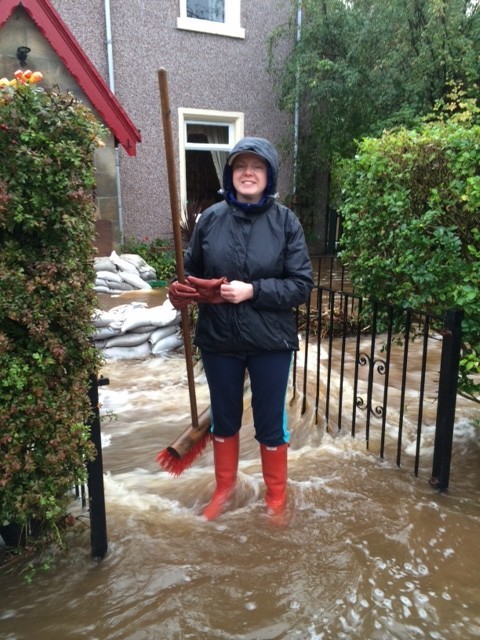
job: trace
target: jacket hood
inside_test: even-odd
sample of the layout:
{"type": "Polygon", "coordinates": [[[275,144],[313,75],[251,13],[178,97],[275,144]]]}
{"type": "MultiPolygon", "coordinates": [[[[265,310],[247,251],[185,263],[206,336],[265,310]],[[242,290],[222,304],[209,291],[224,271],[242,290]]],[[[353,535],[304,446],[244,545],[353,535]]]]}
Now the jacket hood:
{"type": "Polygon", "coordinates": [[[267,139],[256,137],[244,137],[234,146],[229,155],[225,164],[223,174],[223,194],[226,200],[247,209],[257,209],[264,206],[275,196],[278,176],[278,155],[274,146],[267,139]],[[267,186],[262,201],[256,205],[250,204],[245,207],[243,203],[239,203],[236,199],[236,192],[233,186],[232,177],[232,169],[231,164],[235,156],[245,152],[250,152],[260,156],[267,162],[268,170],[267,186]]]}

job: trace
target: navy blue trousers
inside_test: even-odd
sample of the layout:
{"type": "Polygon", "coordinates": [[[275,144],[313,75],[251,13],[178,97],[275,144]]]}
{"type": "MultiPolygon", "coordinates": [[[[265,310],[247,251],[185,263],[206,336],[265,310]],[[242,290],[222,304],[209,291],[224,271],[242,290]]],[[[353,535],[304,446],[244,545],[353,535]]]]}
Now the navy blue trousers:
{"type": "Polygon", "coordinates": [[[269,352],[250,356],[234,356],[215,354],[202,351],[202,360],[210,392],[212,432],[220,437],[229,437],[235,435],[241,427],[243,410],[245,371],[248,371],[252,395],[251,402],[256,438],[260,443],[269,446],[277,446],[289,442],[289,433],[287,428],[286,395],[292,356],[292,352],[288,351],[269,352]]]}

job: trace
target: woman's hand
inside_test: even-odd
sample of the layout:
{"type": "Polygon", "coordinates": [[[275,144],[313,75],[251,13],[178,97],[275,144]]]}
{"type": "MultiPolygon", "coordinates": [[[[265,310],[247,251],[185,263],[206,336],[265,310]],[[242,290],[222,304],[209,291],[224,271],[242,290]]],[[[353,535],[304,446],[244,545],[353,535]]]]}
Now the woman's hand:
{"type": "Polygon", "coordinates": [[[220,294],[225,301],[230,303],[237,304],[250,299],[253,297],[253,284],[235,280],[227,284],[222,284],[220,288],[220,294]]]}

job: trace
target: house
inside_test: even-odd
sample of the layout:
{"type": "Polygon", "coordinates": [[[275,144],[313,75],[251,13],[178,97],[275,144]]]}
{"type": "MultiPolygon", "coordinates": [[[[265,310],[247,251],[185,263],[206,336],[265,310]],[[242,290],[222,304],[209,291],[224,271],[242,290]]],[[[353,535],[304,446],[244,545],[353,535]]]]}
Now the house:
{"type": "Polygon", "coordinates": [[[292,191],[293,139],[291,118],[278,110],[272,80],[267,72],[269,35],[292,16],[293,4],[290,0],[271,0],[268,4],[254,0],[75,0],[0,0],[0,77],[11,77],[19,66],[43,72],[45,88],[57,86],[63,91],[71,91],[89,105],[112,131],[106,147],[97,152],[97,206],[103,245],[117,247],[123,238],[169,238],[172,234],[170,201],[157,71],[163,67],[167,72],[179,200],[182,209],[200,210],[218,198],[221,168],[227,153],[242,135],[264,136],[279,147],[282,162],[279,185],[280,198],[286,198],[292,191]]]}

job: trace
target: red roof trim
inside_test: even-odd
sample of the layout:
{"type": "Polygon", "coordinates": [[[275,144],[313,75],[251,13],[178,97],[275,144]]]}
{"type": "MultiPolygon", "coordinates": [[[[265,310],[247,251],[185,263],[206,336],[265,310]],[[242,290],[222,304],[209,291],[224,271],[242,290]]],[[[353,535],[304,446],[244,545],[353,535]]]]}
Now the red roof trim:
{"type": "Polygon", "coordinates": [[[71,74],[85,93],[92,105],[102,118],[116,139],[130,156],[134,156],[136,152],[136,144],[141,141],[141,136],[114,95],[82,49],[49,0],[0,0],[0,28],[4,25],[16,8],[21,5],[36,24],[71,74]]]}

